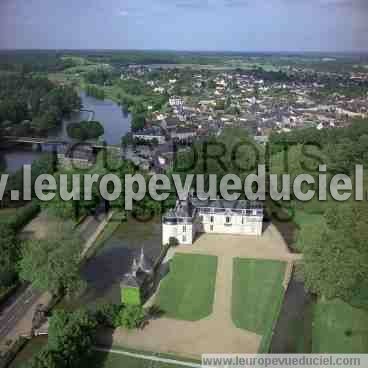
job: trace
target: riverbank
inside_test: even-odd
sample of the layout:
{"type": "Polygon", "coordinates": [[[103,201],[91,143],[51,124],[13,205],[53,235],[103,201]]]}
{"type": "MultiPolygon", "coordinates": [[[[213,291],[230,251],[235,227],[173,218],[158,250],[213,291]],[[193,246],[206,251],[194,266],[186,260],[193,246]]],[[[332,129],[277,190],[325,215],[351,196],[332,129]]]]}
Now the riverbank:
{"type": "MultiPolygon", "coordinates": [[[[1,332],[3,333],[2,340],[1,351],[8,351],[19,338],[23,336],[29,337],[32,335],[33,323],[33,317],[39,305],[47,306],[52,302],[52,296],[47,292],[43,293],[29,286],[22,295],[21,295],[3,312],[1,332]]],[[[32,238],[41,239],[47,236],[47,228],[51,227],[47,225],[47,221],[39,221],[36,217],[35,224],[30,223],[24,230],[28,239],[32,238]]],[[[83,252],[82,257],[86,254],[96,240],[102,233],[104,228],[112,218],[112,212],[100,217],[100,224],[97,226],[95,231],[86,239],[83,252]]]]}
{"type": "Polygon", "coordinates": [[[57,307],[68,310],[74,310],[87,305],[93,309],[99,304],[112,303],[118,304],[121,303],[121,297],[120,282],[126,273],[130,272],[133,260],[143,250],[147,258],[154,260],[160,255],[161,249],[161,226],[159,218],[155,218],[149,222],[143,223],[136,220],[132,217],[124,218],[117,212],[113,217],[98,238],[94,244],[86,254],[85,261],[81,268],[81,276],[87,284],[87,288],[83,294],[75,298],[64,300],[57,307]]]}
{"type": "MultiPolygon", "coordinates": [[[[98,100],[92,97],[86,95],[84,91],[80,91],[80,95],[83,107],[79,112],[72,113],[70,117],[63,120],[61,126],[50,131],[47,136],[65,141],[71,141],[68,135],[67,128],[69,124],[83,120],[99,120],[104,127],[104,134],[101,138],[109,145],[115,145],[120,146],[122,137],[126,135],[131,129],[131,123],[132,119],[131,114],[123,110],[115,101],[108,99],[102,100],[98,100]]],[[[35,150],[32,144],[23,144],[5,147],[0,150],[0,160],[7,166],[6,171],[10,173],[14,173],[19,170],[25,165],[31,164],[45,153],[35,150]]]]}
{"type": "Polygon", "coordinates": [[[5,172],[12,174],[16,173],[19,170],[25,165],[31,165],[35,161],[41,158],[45,154],[39,151],[35,151],[30,145],[26,146],[22,146],[14,144],[8,146],[5,148],[0,148],[0,159],[4,162],[5,168],[5,172]]]}

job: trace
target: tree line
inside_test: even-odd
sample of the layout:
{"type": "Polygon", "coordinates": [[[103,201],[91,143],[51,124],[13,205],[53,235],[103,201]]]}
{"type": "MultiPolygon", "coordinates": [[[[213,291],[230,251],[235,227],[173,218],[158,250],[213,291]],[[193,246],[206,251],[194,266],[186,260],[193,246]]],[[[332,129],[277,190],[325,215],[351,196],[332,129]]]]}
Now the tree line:
{"type": "Polygon", "coordinates": [[[55,85],[46,78],[25,74],[12,74],[0,78],[0,133],[3,135],[15,135],[20,136],[29,134],[36,135],[46,135],[49,130],[58,126],[61,122],[63,117],[69,114],[73,111],[81,109],[81,100],[77,93],[72,87],[68,86],[55,85]]]}
{"type": "MultiPolygon", "coordinates": [[[[265,149],[254,143],[243,129],[226,129],[220,136],[207,139],[205,142],[198,142],[189,150],[178,154],[172,171],[184,175],[189,173],[205,175],[207,186],[209,174],[216,174],[219,182],[224,175],[231,173],[242,177],[256,171],[257,165],[265,162],[267,174],[291,174],[292,181],[298,174],[311,174],[318,183],[318,165],[327,164],[327,178],[337,174],[347,174],[354,180],[355,165],[359,164],[365,167],[368,157],[368,120],[357,119],[350,126],[339,129],[328,129],[320,131],[316,129],[302,129],[284,133],[271,135],[269,144],[265,149]]],[[[329,298],[340,298],[353,305],[368,308],[368,248],[366,244],[368,237],[368,204],[366,200],[360,201],[353,200],[354,193],[350,200],[343,203],[334,201],[329,194],[324,202],[314,198],[308,202],[302,202],[293,197],[287,201],[265,201],[266,211],[272,218],[274,214],[274,205],[292,214],[285,219],[294,223],[299,227],[297,251],[304,253],[302,271],[306,286],[312,293],[329,298]],[[316,223],[297,223],[294,213],[310,215],[320,215],[321,220],[316,223]]],[[[364,175],[364,184],[368,184],[368,173],[364,175]]]]}
{"type": "MultiPolygon", "coordinates": [[[[18,234],[20,230],[40,212],[41,207],[37,200],[33,200],[24,206],[13,210],[15,212],[6,217],[0,219],[0,291],[3,291],[17,283],[20,278],[18,264],[22,257],[22,243],[19,239],[18,234]]],[[[23,193],[23,179],[22,172],[18,171],[9,177],[8,184],[3,199],[0,204],[0,208],[10,209],[15,204],[10,201],[10,194],[11,190],[18,190],[23,193]]],[[[53,159],[50,155],[46,155],[32,164],[32,181],[34,182],[38,175],[42,174],[53,173],[54,169],[53,159]]]]}
{"type": "MultiPolygon", "coordinates": [[[[301,223],[298,238],[298,251],[303,253],[303,274],[307,288],[312,292],[328,298],[341,298],[345,301],[355,306],[368,308],[368,248],[366,244],[368,237],[367,231],[368,225],[368,204],[366,200],[358,201],[354,199],[354,187],[349,201],[337,202],[328,195],[325,201],[312,200],[304,204],[293,199],[292,204],[297,210],[307,213],[321,215],[321,221],[317,223],[301,223]]],[[[349,127],[323,130],[309,129],[295,130],[289,133],[275,134],[270,138],[270,150],[274,153],[270,171],[277,174],[288,173],[294,176],[304,173],[312,175],[317,181],[318,171],[318,165],[326,164],[327,168],[327,177],[331,178],[334,174],[347,174],[354,182],[355,176],[355,165],[361,165],[366,168],[368,156],[368,121],[363,119],[356,119],[349,127]],[[285,153],[289,165],[285,166],[285,153]]],[[[365,188],[368,182],[368,174],[364,172],[363,181],[365,188]]]]}

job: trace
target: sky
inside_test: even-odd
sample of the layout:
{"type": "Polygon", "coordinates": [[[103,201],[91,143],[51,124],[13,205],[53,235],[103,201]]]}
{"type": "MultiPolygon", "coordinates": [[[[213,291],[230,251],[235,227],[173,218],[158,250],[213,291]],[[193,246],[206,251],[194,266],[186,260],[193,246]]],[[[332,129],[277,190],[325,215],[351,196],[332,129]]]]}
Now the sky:
{"type": "Polygon", "coordinates": [[[120,0],[0,0],[0,49],[148,49],[179,50],[268,52],[288,51],[359,52],[368,50],[368,0],[120,0]]]}

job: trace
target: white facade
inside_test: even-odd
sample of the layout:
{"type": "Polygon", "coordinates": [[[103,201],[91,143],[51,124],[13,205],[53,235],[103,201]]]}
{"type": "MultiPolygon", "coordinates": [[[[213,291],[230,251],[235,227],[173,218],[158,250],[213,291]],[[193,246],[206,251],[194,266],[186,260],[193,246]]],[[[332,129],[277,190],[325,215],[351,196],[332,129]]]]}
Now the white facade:
{"type": "Polygon", "coordinates": [[[247,215],[227,213],[219,214],[208,214],[201,216],[202,232],[209,233],[234,234],[235,235],[261,235],[262,232],[263,214],[260,216],[255,213],[253,217],[253,215],[247,215]]]}
{"type": "Polygon", "coordinates": [[[178,203],[174,210],[168,212],[163,218],[162,228],[163,244],[168,244],[173,237],[180,244],[193,244],[197,233],[211,233],[241,235],[250,235],[259,236],[262,234],[263,216],[263,210],[262,206],[254,202],[242,201],[229,202],[216,200],[205,203],[196,202],[187,204],[178,203]]]}
{"type": "Polygon", "coordinates": [[[191,245],[194,241],[196,232],[194,231],[196,227],[192,224],[178,224],[174,225],[168,224],[163,223],[162,228],[163,240],[163,244],[169,244],[171,238],[176,239],[179,244],[191,245]]]}
{"type": "Polygon", "coordinates": [[[193,130],[173,130],[170,135],[172,139],[178,139],[183,140],[192,138],[196,136],[197,134],[197,132],[193,130]]]}
{"type": "Polygon", "coordinates": [[[173,96],[169,98],[169,102],[170,106],[182,106],[184,103],[183,99],[181,97],[173,96]]]}
{"type": "Polygon", "coordinates": [[[146,134],[140,133],[135,133],[134,135],[133,133],[133,138],[149,142],[154,141],[152,140],[157,140],[158,144],[164,144],[166,140],[165,141],[165,136],[161,135],[146,134]]]}

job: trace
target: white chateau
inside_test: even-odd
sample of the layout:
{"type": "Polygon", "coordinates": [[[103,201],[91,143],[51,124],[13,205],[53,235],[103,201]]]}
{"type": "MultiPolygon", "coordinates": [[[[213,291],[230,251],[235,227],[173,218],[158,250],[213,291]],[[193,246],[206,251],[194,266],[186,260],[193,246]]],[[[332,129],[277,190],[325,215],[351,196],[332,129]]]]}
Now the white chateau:
{"type": "Polygon", "coordinates": [[[203,201],[189,197],[187,201],[177,201],[175,208],[169,211],[163,216],[162,223],[163,244],[168,244],[171,238],[175,238],[179,244],[193,244],[197,233],[212,233],[246,235],[253,235],[258,236],[262,234],[263,214],[263,207],[261,203],[252,201],[240,200],[236,201],[214,200],[209,200],[203,201]]]}

